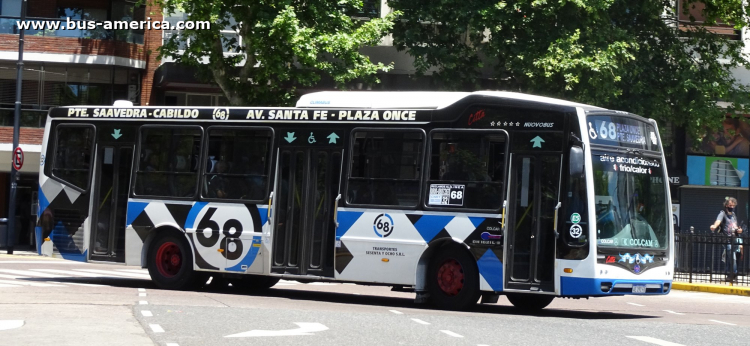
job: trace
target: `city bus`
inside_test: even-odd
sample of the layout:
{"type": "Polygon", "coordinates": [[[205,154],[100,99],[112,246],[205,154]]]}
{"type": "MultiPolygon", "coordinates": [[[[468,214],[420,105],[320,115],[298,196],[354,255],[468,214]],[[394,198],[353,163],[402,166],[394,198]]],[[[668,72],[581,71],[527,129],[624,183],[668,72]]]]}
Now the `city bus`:
{"type": "Polygon", "coordinates": [[[556,297],[578,298],[623,295],[661,295],[670,292],[675,261],[671,209],[663,149],[656,121],[636,115],[562,100],[510,92],[320,92],[303,95],[294,107],[138,107],[116,102],[114,106],[75,106],[50,109],[46,123],[40,166],[38,253],[82,262],[117,263],[147,268],[154,283],[163,289],[188,289],[202,286],[210,278],[247,290],[269,289],[280,280],[319,281],[391,286],[396,290],[415,292],[417,301],[430,302],[443,309],[467,309],[478,302],[493,303],[503,294],[518,309],[543,309],[556,297]]]}

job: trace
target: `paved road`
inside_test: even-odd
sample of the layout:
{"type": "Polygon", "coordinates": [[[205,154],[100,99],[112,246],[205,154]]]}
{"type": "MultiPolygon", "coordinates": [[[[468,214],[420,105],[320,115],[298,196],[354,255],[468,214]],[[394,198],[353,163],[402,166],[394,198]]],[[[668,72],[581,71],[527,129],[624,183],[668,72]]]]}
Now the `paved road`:
{"type": "Polygon", "coordinates": [[[750,297],[731,296],[675,291],[667,297],[614,297],[584,300],[558,299],[539,314],[520,314],[503,298],[496,304],[481,305],[469,312],[442,311],[413,303],[413,293],[392,292],[386,287],[320,283],[302,284],[295,281],[282,281],[273,289],[262,294],[251,295],[230,288],[183,292],[159,290],[151,283],[145,270],[134,267],[81,263],[36,257],[0,255],[0,345],[240,345],[261,343],[268,345],[548,345],[565,344],[588,345],[750,345],[750,297]]]}

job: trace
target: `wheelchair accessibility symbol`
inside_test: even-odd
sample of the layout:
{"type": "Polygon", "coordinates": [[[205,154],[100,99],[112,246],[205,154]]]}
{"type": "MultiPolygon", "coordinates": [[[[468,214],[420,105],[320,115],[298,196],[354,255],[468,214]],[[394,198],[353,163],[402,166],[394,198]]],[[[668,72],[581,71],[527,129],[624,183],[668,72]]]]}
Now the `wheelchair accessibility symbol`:
{"type": "Polygon", "coordinates": [[[308,139],[308,143],[312,144],[317,142],[316,141],[315,138],[312,132],[311,132],[309,137],[308,139]]]}

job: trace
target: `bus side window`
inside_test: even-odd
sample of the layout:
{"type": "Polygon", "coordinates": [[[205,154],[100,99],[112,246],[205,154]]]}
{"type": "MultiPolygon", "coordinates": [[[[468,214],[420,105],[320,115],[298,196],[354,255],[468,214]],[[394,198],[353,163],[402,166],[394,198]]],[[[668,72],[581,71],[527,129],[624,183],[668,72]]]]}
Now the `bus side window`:
{"type": "Polygon", "coordinates": [[[427,189],[427,206],[434,207],[460,207],[474,209],[485,209],[498,210],[502,204],[502,194],[504,182],[506,138],[505,134],[494,132],[483,132],[445,129],[431,131],[430,145],[431,149],[428,184],[427,189]]]}
{"type": "Polygon", "coordinates": [[[94,140],[95,128],[91,125],[77,125],[62,124],[57,126],[55,135],[56,141],[53,164],[52,165],[52,176],[64,181],[82,190],[87,190],[89,185],[91,166],[91,161],[93,157],[92,152],[94,145],[94,140]]]}
{"type": "Polygon", "coordinates": [[[195,145],[196,141],[200,143],[202,136],[202,129],[198,126],[142,126],[140,132],[140,142],[139,163],[135,183],[134,194],[139,195],[185,198],[195,196],[198,173],[198,168],[192,162],[192,157],[199,156],[200,147],[195,145]]]}
{"type": "Polygon", "coordinates": [[[347,203],[351,204],[414,207],[418,204],[420,192],[422,165],[423,160],[424,132],[420,130],[397,130],[355,129],[352,133],[352,148],[347,193],[347,203]]]}
{"type": "Polygon", "coordinates": [[[273,132],[270,128],[262,127],[228,127],[212,126],[207,129],[208,138],[207,159],[208,163],[202,179],[202,196],[208,198],[231,199],[258,201],[264,201],[268,195],[268,190],[273,132]]]}

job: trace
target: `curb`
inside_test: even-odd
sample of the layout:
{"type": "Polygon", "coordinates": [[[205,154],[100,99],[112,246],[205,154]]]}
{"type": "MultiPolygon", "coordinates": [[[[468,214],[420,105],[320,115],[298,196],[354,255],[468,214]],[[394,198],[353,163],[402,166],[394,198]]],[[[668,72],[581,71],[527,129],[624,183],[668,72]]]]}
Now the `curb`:
{"type": "Polygon", "coordinates": [[[713,284],[694,284],[679,282],[672,282],[672,289],[689,291],[700,292],[704,292],[722,294],[736,295],[745,296],[750,296],[750,287],[742,287],[732,286],[713,284]]]}

